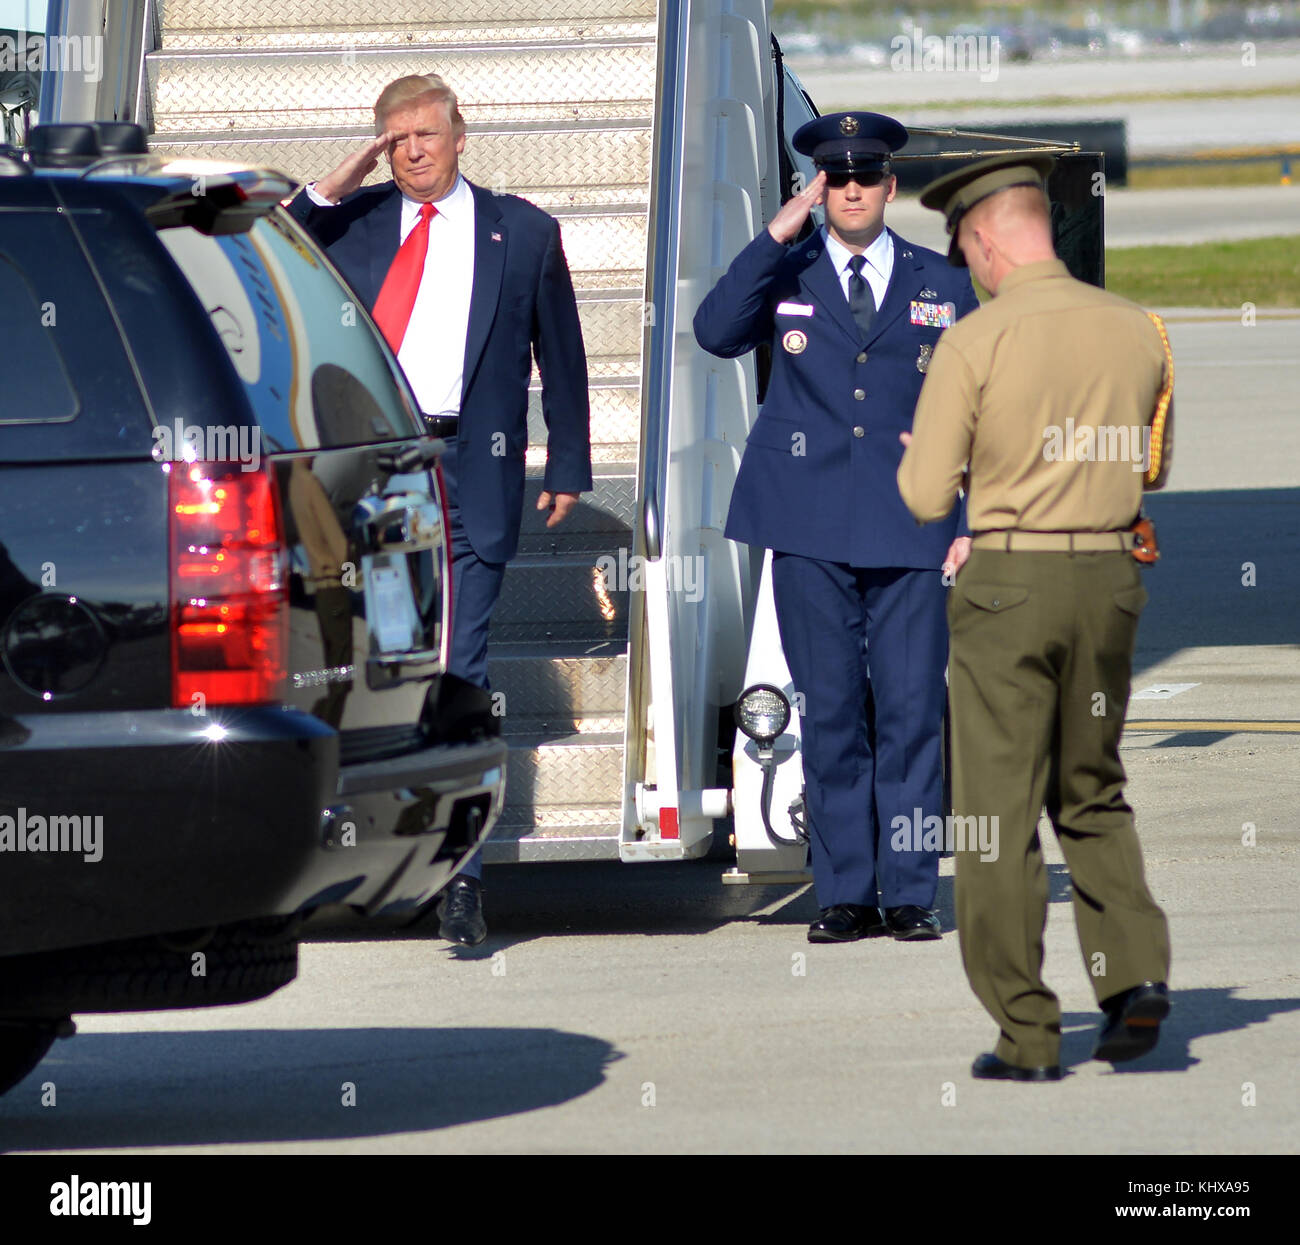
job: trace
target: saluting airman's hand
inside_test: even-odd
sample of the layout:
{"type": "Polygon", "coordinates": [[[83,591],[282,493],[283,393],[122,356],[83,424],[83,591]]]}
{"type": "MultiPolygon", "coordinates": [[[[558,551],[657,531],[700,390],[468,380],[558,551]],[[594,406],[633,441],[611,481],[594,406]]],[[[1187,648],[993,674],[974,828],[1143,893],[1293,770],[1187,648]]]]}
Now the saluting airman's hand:
{"type": "Polygon", "coordinates": [[[775,241],[787,246],[797,238],[809,216],[812,208],[821,204],[825,197],[826,175],[820,171],[807,187],[784,204],[768,225],[768,231],[775,241]]]}
{"type": "Polygon", "coordinates": [[[387,132],[371,140],[362,147],[345,158],[334,170],[316,183],[315,189],[317,193],[335,203],[360,188],[366,176],[377,167],[379,157],[396,137],[395,133],[387,132]]]}

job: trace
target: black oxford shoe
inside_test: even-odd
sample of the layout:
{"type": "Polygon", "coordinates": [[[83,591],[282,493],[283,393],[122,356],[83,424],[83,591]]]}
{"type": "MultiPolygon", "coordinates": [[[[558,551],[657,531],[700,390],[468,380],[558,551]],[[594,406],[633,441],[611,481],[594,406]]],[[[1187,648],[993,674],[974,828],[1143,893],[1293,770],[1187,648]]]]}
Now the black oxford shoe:
{"type": "Polygon", "coordinates": [[[936,914],[920,906],[909,905],[886,909],[885,916],[888,928],[896,940],[937,940],[941,938],[940,923],[936,914]]]}
{"type": "Polygon", "coordinates": [[[1062,1078],[1061,1065],[1047,1065],[1031,1067],[1021,1067],[1009,1064],[1003,1061],[993,1053],[984,1053],[977,1057],[971,1068],[972,1076],[979,1079],[1024,1081],[1029,1082],[1058,1081],[1062,1078]]]}
{"type": "Polygon", "coordinates": [[[456,877],[449,884],[439,901],[440,937],[465,946],[477,946],[486,940],[487,932],[482,906],[482,886],[479,880],[471,877],[456,877]]]}
{"type": "Polygon", "coordinates": [[[875,907],[850,904],[838,904],[821,910],[819,918],[809,926],[808,941],[814,943],[854,941],[863,938],[877,937],[886,934],[888,930],[879,909],[875,907]]]}
{"type": "Polygon", "coordinates": [[[1158,1042],[1160,1022],[1168,1016],[1171,1008],[1166,985],[1162,983],[1146,982],[1104,1000],[1101,1005],[1105,1017],[1099,1031],[1093,1054],[1094,1059],[1112,1062],[1121,1062],[1137,1058],[1153,1049],[1158,1042]]]}

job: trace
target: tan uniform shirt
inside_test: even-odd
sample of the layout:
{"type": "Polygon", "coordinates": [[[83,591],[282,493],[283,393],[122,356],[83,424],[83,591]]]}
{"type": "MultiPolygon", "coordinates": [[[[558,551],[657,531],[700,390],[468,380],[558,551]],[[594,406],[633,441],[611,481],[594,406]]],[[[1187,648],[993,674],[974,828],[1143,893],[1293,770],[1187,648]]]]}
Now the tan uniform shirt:
{"type": "Polygon", "coordinates": [[[899,466],[898,481],[903,500],[920,523],[936,520],[948,514],[969,463],[967,514],[970,531],[1015,530],[1048,532],[1120,530],[1129,526],[1138,514],[1149,455],[1149,426],[1166,373],[1164,349],[1157,329],[1139,306],[1071,277],[1063,261],[1055,260],[1024,265],[1005,275],[995,299],[944,332],[935,349],[915,413],[912,442],[899,466]]]}

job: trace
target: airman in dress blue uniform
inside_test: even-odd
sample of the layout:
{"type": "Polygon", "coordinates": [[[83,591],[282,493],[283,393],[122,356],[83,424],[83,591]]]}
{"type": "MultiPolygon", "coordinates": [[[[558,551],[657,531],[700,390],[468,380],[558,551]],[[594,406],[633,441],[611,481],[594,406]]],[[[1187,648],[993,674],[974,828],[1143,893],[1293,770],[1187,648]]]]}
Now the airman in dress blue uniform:
{"type": "Polygon", "coordinates": [[[810,942],[845,941],[891,933],[902,940],[940,937],[934,905],[939,855],[931,819],[942,816],[941,740],[948,641],[943,574],[953,575],[970,550],[955,513],[943,523],[919,528],[901,500],[895,475],[934,345],[946,327],[978,305],[968,276],[936,253],[907,242],[884,226],[884,210],[897,191],[890,158],[908,139],[904,126],[880,114],[856,112],[821,117],[798,130],[793,145],[813,159],[819,173],[738,256],[698,309],[693,327],[702,348],[732,358],[770,342],[773,365],[764,405],[749,436],[730,504],[727,537],[773,550],[773,591],[785,656],[802,703],[802,746],[814,881],[821,913],[809,930],[810,942]],[[814,206],[825,203],[827,227],[796,244],[814,206]]]}

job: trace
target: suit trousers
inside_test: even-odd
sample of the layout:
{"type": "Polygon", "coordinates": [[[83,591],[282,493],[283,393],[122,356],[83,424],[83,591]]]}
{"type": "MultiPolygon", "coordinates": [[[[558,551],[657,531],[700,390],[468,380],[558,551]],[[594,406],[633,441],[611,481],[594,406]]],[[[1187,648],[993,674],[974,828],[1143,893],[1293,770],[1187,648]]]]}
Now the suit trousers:
{"type": "Polygon", "coordinates": [[[1170,952],[1166,919],[1148,889],[1119,753],[1139,617],[1146,598],[1137,564],[1128,553],[1034,553],[976,550],[961,571],[949,600],[956,908],[963,962],[971,986],[1002,1032],[994,1054],[1009,1064],[1026,1067],[1059,1063],[1060,1005],[1041,977],[1049,882],[1038,833],[1039,814],[1045,805],[1069,869],[1074,914],[1084,962],[1099,1002],[1144,981],[1167,981],[1170,952]],[[971,818],[988,818],[979,847],[971,818]]]}
{"type": "MultiPolygon", "coordinates": [[[[447,489],[452,548],[453,619],[448,671],[486,690],[489,686],[487,654],[491,614],[500,592],[507,564],[483,561],[473,550],[461,521],[456,468],[456,443],[450,438],[441,460],[444,484],[447,489]]],[[[482,859],[477,851],[462,870],[461,876],[482,878],[482,859]]]]}
{"type": "Polygon", "coordinates": [[[947,647],[943,586],[939,570],[861,568],[774,551],[772,566],[774,600],[783,647],[796,692],[802,694],[801,746],[815,888],[819,905],[933,906],[938,878],[938,849],[924,847],[912,828],[941,813],[942,791],[941,733],[946,691],[944,672],[947,647]]]}

